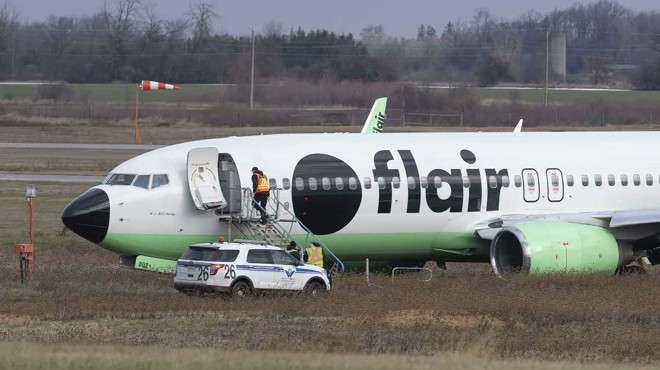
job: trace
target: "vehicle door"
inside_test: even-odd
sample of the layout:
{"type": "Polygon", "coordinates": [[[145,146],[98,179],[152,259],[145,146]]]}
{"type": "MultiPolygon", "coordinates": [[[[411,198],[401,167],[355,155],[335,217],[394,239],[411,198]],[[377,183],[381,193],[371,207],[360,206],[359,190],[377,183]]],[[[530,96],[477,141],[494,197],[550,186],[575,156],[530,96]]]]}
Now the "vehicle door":
{"type": "Polygon", "coordinates": [[[252,249],[248,251],[246,262],[247,275],[252,281],[255,289],[275,289],[276,274],[277,266],[273,264],[272,256],[269,249],[252,249]]]}
{"type": "Polygon", "coordinates": [[[299,264],[291,255],[282,250],[270,250],[273,262],[277,268],[275,279],[277,289],[290,290],[298,290],[303,288],[305,276],[302,274],[297,272],[297,267],[299,264]]]}

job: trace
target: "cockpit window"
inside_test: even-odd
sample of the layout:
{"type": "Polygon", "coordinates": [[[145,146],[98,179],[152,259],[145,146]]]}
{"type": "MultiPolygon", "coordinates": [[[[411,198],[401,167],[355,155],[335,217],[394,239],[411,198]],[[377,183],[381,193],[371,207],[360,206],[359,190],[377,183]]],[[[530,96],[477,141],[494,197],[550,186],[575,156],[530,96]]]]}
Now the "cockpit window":
{"type": "Polygon", "coordinates": [[[168,175],[164,174],[155,174],[153,176],[151,188],[153,189],[162,186],[167,185],[169,182],[168,175]]]}
{"type": "Polygon", "coordinates": [[[133,184],[133,186],[139,187],[141,188],[148,189],[149,187],[149,185],[150,175],[139,175],[133,184]]]}
{"type": "Polygon", "coordinates": [[[112,174],[106,183],[108,185],[131,185],[136,176],[137,175],[131,174],[112,174]]]}

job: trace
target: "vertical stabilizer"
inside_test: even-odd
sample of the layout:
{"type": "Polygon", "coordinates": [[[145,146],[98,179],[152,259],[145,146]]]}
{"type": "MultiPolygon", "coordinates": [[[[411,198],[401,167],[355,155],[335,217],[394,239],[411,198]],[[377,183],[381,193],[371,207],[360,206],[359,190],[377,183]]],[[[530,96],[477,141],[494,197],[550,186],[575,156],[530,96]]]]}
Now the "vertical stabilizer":
{"type": "Polygon", "coordinates": [[[385,113],[387,101],[387,97],[381,97],[375,101],[373,106],[362,129],[361,133],[382,133],[384,127],[385,119],[385,113]]]}

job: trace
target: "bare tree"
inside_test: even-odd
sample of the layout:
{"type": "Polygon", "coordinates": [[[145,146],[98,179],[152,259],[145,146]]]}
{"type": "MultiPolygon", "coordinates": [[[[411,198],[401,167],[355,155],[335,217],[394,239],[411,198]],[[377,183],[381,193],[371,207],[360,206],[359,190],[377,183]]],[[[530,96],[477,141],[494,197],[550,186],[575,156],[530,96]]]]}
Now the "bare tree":
{"type": "Polygon", "coordinates": [[[266,38],[277,38],[285,34],[284,29],[282,22],[272,20],[267,23],[266,24],[263,29],[263,33],[266,38]]]}
{"type": "Polygon", "coordinates": [[[5,56],[2,57],[2,71],[4,75],[8,71],[12,75],[14,75],[14,63],[15,37],[18,27],[18,19],[19,13],[14,6],[9,3],[5,2],[4,6],[0,7],[0,51],[9,54],[9,57],[5,56]]]}
{"type": "Polygon", "coordinates": [[[149,49],[153,45],[158,43],[164,39],[164,35],[163,31],[164,21],[158,17],[154,2],[148,2],[143,5],[142,11],[143,17],[142,28],[145,45],[144,49],[149,49]]]}
{"type": "Polygon", "coordinates": [[[43,26],[42,33],[42,38],[51,60],[50,67],[51,73],[50,77],[54,79],[63,79],[62,73],[63,63],[62,58],[69,53],[74,42],[75,22],[73,18],[67,17],[57,17],[51,15],[43,26]]]}
{"type": "Polygon", "coordinates": [[[190,13],[193,29],[193,51],[199,50],[201,48],[210,40],[213,30],[213,22],[220,17],[218,15],[215,11],[215,6],[213,3],[203,2],[198,2],[198,3],[190,5],[190,13]]]}
{"type": "Polygon", "coordinates": [[[114,5],[110,10],[105,2],[102,12],[106,24],[108,35],[108,43],[110,48],[111,56],[109,59],[110,68],[110,72],[113,79],[122,79],[121,69],[126,60],[127,47],[126,45],[132,29],[134,25],[134,21],[133,17],[138,13],[141,4],[140,0],[115,0],[114,5]]]}

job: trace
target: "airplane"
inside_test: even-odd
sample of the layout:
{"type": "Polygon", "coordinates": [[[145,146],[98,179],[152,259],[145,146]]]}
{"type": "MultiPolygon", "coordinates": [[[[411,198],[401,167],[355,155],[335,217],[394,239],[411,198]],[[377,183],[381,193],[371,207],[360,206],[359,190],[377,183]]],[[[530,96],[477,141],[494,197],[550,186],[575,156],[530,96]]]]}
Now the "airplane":
{"type": "Polygon", "coordinates": [[[381,97],[375,101],[362,129],[360,133],[382,133],[384,128],[387,99],[386,97],[381,97]]]}
{"type": "MultiPolygon", "coordinates": [[[[257,166],[269,176],[272,189],[277,189],[278,203],[288,209],[340,259],[350,266],[364,266],[365,259],[388,266],[420,266],[431,260],[442,266],[448,262],[489,262],[495,274],[538,274],[633,271],[660,263],[660,157],[657,147],[660,134],[651,132],[496,132],[484,133],[383,133],[375,136],[356,133],[290,134],[219,138],[182,143],[146,152],[115,167],[102,182],[73,200],[62,212],[62,222],[76,234],[119,255],[123,265],[150,270],[163,270],[172,267],[187,245],[212,241],[221,236],[230,239],[231,225],[218,217],[224,213],[246,213],[246,193],[235,189],[250,188],[251,167],[257,166]]],[[[301,224],[292,227],[292,237],[305,233],[301,224]]]]}

